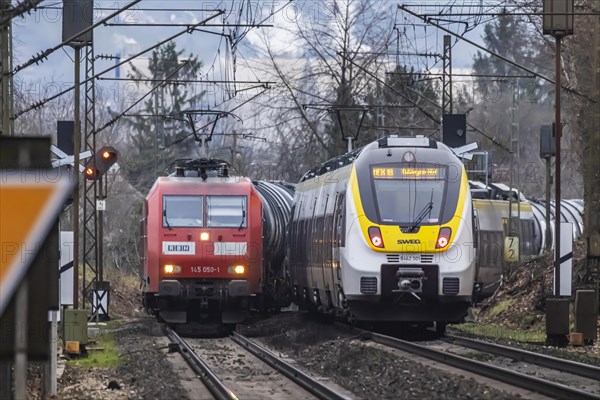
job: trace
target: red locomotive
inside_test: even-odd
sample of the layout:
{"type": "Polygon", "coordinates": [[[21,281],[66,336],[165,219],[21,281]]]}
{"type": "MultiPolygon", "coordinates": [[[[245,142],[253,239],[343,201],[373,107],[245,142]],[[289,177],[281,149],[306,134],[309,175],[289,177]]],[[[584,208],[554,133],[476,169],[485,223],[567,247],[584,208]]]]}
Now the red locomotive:
{"type": "Polygon", "coordinates": [[[142,223],[143,261],[143,302],[146,309],[156,315],[160,321],[172,324],[195,322],[215,322],[221,324],[234,324],[243,321],[251,309],[277,307],[289,303],[289,291],[283,267],[285,230],[289,218],[293,199],[292,188],[284,184],[253,182],[247,177],[230,176],[228,164],[220,160],[201,159],[182,162],[170,176],[158,178],[146,197],[142,223]]]}

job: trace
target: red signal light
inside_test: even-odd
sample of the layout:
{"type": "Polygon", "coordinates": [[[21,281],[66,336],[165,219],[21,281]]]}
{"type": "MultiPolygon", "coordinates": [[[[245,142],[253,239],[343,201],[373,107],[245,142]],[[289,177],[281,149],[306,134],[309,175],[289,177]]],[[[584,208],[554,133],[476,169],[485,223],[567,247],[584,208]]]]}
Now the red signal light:
{"type": "Polygon", "coordinates": [[[380,248],[384,248],[384,245],[381,233],[379,227],[368,227],[368,232],[371,242],[374,247],[380,248]]]}
{"type": "Polygon", "coordinates": [[[448,246],[448,245],[450,241],[451,233],[452,233],[451,228],[447,227],[442,227],[440,229],[436,243],[436,249],[442,249],[448,246]]]}

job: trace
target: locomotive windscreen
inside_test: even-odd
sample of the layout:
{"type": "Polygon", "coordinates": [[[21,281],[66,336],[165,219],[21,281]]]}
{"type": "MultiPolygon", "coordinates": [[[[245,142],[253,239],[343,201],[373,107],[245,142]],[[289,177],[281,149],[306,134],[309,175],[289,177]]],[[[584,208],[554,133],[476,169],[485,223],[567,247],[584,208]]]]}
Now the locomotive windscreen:
{"type": "Polygon", "coordinates": [[[163,227],[203,227],[203,196],[183,195],[165,195],[163,198],[163,227]]]}
{"type": "Polygon", "coordinates": [[[399,166],[372,167],[371,172],[375,193],[375,200],[381,225],[382,224],[413,225],[412,224],[422,225],[439,224],[441,216],[447,184],[445,167],[426,165],[416,167],[397,165],[399,166]]]}
{"type": "Polygon", "coordinates": [[[246,196],[207,196],[206,200],[207,206],[207,227],[246,228],[247,200],[246,196]]]}

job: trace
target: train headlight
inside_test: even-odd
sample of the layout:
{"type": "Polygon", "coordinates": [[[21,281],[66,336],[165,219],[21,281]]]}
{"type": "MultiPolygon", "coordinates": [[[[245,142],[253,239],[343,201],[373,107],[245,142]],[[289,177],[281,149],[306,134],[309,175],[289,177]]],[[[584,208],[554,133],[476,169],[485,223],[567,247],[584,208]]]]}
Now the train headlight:
{"type": "Polygon", "coordinates": [[[372,245],[378,248],[382,248],[385,246],[384,245],[381,233],[379,227],[368,227],[368,232],[372,245]]]}
{"type": "Polygon", "coordinates": [[[235,273],[236,274],[240,275],[245,273],[245,266],[243,265],[237,265],[235,266],[231,266],[228,268],[228,272],[231,274],[235,273]]]}
{"type": "Polygon", "coordinates": [[[168,264],[166,265],[164,265],[164,272],[168,274],[176,273],[180,273],[181,271],[181,267],[176,265],[168,264]]]}
{"type": "Polygon", "coordinates": [[[442,227],[439,232],[438,237],[436,243],[436,249],[442,249],[446,247],[449,244],[451,235],[451,228],[447,227],[442,227]]]}
{"type": "Polygon", "coordinates": [[[203,241],[208,241],[210,236],[208,232],[201,232],[200,235],[200,240],[203,241]]]}

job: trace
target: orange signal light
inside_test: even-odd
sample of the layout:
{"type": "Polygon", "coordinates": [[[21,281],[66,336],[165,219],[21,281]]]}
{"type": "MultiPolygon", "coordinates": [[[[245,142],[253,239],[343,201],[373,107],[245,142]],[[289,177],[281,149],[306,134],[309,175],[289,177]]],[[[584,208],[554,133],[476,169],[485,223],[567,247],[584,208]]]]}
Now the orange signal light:
{"type": "Polygon", "coordinates": [[[92,176],[94,172],[92,168],[86,168],[85,173],[87,174],[85,175],[92,176]]]}
{"type": "Polygon", "coordinates": [[[106,159],[110,158],[111,154],[107,151],[105,151],[102,153],[102,157],[105,159],[106,159]]]}

